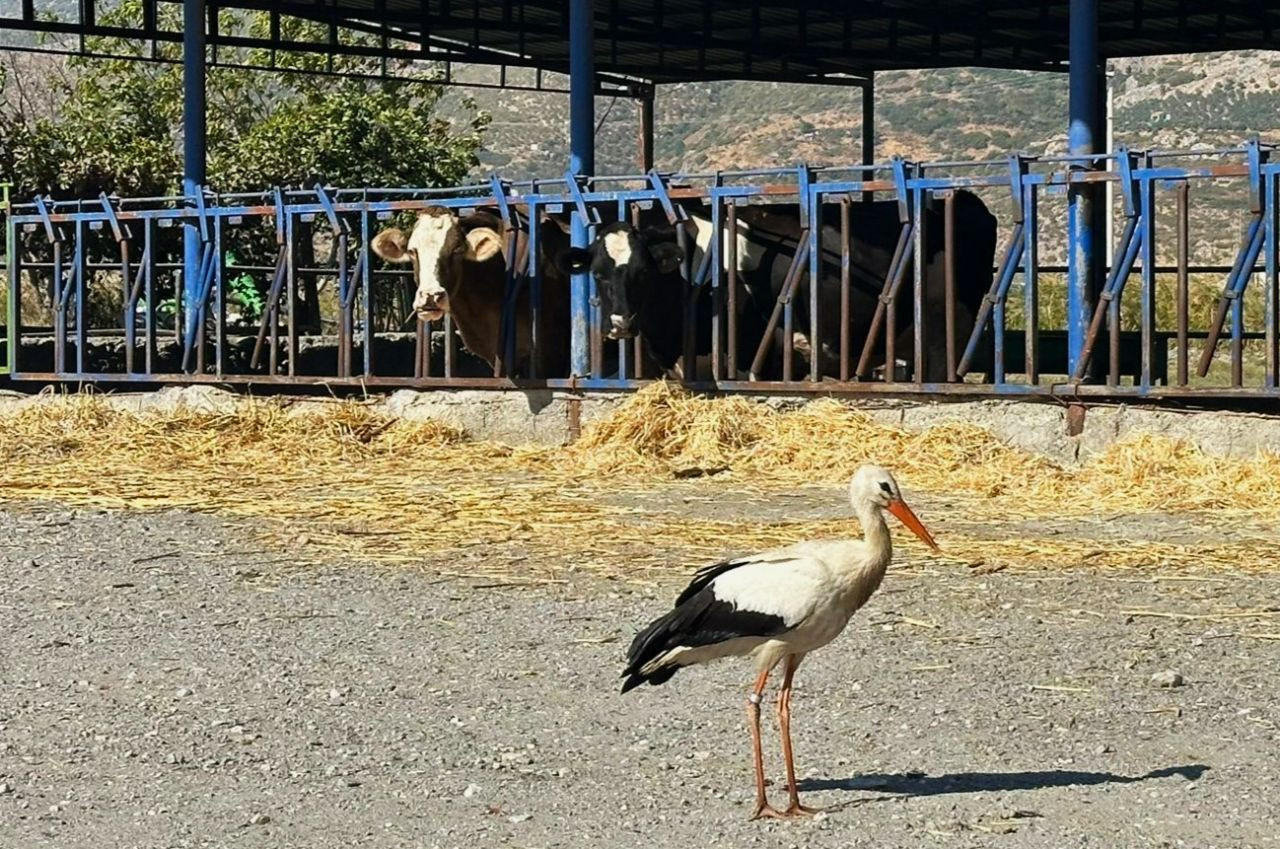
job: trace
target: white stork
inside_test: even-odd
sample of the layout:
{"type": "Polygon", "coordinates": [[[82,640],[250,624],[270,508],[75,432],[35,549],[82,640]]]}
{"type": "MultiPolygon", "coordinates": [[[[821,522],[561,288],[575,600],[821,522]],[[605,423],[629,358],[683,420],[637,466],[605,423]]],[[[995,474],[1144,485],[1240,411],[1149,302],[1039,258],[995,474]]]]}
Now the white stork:
{"type": "Polygon", "coordinates": [[[730,656],[753,655],[758,673],[746,701],[753,750],[757,797],[753,817],[787,817],[814,812],[799,803],[789,728],[791,687],[795,671],[806,654],[832,641],[879,586],[891,559],[891,541],[883,510],[890,512],[934,550],[939,550],[934,539],[903,500],[897,483],[886,469],[866,464],[858,469],[850,483],[849,496],[866,538],[803,542],[784,548],[709,565],[698,570],[669,613],[657,619],[637,635],[629,648],[622,689],[624,693],[645,682],[656,686],[669,680],[679,668],[730,656]],[[789,806],[781,812],[769,805],[766,795],[760,732],[760,705],[770,672],[784,661],[784,674],[777,706],[789,793],[789,806]]]}

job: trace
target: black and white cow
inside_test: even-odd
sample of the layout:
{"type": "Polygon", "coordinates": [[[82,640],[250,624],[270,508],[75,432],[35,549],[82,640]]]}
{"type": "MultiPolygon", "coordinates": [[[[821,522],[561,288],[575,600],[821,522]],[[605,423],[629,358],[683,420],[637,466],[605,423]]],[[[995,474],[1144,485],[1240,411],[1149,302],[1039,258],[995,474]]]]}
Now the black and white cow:
{"type": "MultiPolygon", "coordinates": [[[[639,228],[624,223],[602,226],[590,248],[568,250],[559,259],[563,270],[573,273],[589,270],[595,278],[601,305],[613,338],[641,335],[662,367],[672,371],[682,352],[683,281],[679,273],[680,252],[674,226],[639,228]]],[[[736,251],[739,286],[736,311],[739,368],[746,369],[753,359],[803,234],[796,204],[741,206],[737,211],[736,251]]],[[[868,333],[901,230],[896,201],[853,203],[850,208],[850,361],[855,367],[868,333]]],[[[822,255],[819,291],[819,350],[812,351],[808,261],[793,295],[793,332],[798,364],[817,356],[821,376],[839,376],[841,243],[839,209],[830,205],[823,208],[822,255]]],[[[978,306],[991,285],[997,222],[978,197],[962,190],[955,195],[956,333],[959,347],[971,332],[978,306]]],[[[942,214],[932,207],[926,211],[924,311],[927,324],[925,381],[936,382],[946,378],[944,328],[945,293],[942,214]]],[[[910,361],[914,349],[913,288],[909,276],[900,288],[895,305],[897,329],[895,356],[910,361]]],[[[686,226],[691,230],[691,268],[698,269],[712,237],[711,223],[702,208],[692,208],[686,226]]],[[[696,354],[710,351],[710,301],[705,292],[697,305],[696,354]]],[[[781,325],[771,345],[772,356],[760,377],[780,377],[781,325]]],[[[882,330],[873,365],[883,364],[884,350],[882,330]]],[[[728,258],[730,233],[725,232],[722,256],[728,258]]]]}

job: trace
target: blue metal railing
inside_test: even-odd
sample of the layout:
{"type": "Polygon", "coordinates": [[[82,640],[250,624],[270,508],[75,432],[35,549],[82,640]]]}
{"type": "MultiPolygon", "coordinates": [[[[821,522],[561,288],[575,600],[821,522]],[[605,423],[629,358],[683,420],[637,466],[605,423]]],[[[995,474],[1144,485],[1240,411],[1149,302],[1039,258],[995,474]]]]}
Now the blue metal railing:
{"type": "Polygon", "coordinates": [[[1050,395],[1278,397],[1277,193],[1280,166],[1257,141],[1217,150],[1117,151],[1110,154],[915,163],[897,159],[873,165],[503,181],[447,189],[311,188],[236,194],[15,203],[7,220],[9,271],[7,358],[12,380],[265,383],[626,389],[658,375],[643,340],[604,340],[594,279],[565,326],[548,325],[556,259],[539,249],[548,227],[576,228],[589,240],[600,223],[631,218],[671,224],[685,252],[682,301],[672,313],[683,334],[678,373],[692,386],[736,391],[956,393],[1050,395]],[[452,314],[434,322],[415,320],[392,295],[412,288],[412,272],[381,267],[368,245],[388,219],[432,206],[462,215],[491,212],[504,230],[505,290],[493,313],[501,342],[494,362],[480,362],[458,348],[452,314]],[[748,296],[735,237],[759,207],[795,217],[798,231],[785,245],[772,302],[762,305],[763,332],[742,327],[741,305],[748,296]],[[1095,191],[1110,182],[1121,195],[1124,226],[1097,292],[1055,284],[1057,274],[1073,279],[1086,259],[1058,197],[1095,191]],[[1205,196],[1225,215],[1223,183],[1235,185],[1249,226],[1231,266],[1192,257],[1191,199],[1205,196]],[[1001,224],[989,277],[955,265],[964,249],[964,194],[980,195],[1001,224]],[[869,285],[864,278],[869,236],[858,232],[871,199],[891,205],[897,231],[876,249],[891,255],[869,285]],[[518,375],[516,339],[526,332],[534,351],[573,339],[577,368],[540,373],[534,356],[518,375]],[[256,274],[264,310],[251,321],[233,316],[229,280],[256,274]],[[1212,316],[1199,324],[1192,312],[1191,278],[1220,274],[1212,316]],[[183,227],[199,234],[197,273],[184,273],[183,227]],[[1156,244],[1171,222],[1177,257],[1160,266],[1156,244]],[[333,257],[323,263],[306,259],[320,231],[333,257]],[[981,287],[971,314],[961,296],[981,287]],[[1065,265],[1041,264],[1041,253],[1065,259],[1065,265]]]}

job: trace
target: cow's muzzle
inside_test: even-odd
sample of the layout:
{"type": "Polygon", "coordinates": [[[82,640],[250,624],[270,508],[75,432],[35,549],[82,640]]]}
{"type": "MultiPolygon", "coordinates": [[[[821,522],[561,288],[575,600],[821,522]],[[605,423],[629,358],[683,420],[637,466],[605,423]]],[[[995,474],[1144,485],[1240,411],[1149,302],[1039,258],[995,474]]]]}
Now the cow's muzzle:
{"type": "Polygon", "coordinates": [[[441,319],[448,310],[448,292],[441,292],[424,295],[420,295],[416,298],[413,306],[418,317],[425,321],[435,321],[441,319]]]}
{"type": "Polygon", "coordinates": [[[630,338],[635,335],[634,326],[634,316],[625,316],[613,314],[609,316],[609,325],[607,336],[611,339],[617,339],[630,338]]]}

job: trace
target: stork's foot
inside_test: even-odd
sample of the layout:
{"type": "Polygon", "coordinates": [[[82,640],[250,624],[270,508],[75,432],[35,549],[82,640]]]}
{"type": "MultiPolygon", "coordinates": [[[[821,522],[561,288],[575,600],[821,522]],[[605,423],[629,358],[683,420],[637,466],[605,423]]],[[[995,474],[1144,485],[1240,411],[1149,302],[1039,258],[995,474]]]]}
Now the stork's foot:
{"type": "Polygon", "coordinates": [[[809,816],[821,812],[821,809],[809,807],[802,804],[798,801],[794,801],[782,814],[790,817],[801,816],[809,816]]]}
{"type": "Polygon", "coordinates": [[[789,819],[811,815],[817,813],[818,809],[810,808],[795,802],[786,809],[781,811],[771,806],[766,801],[758,805],[756,810],[750,819],[754,821],[760,819],[789,819]]]}
{"type": "Polygon", "coordinates": [[[780,819],[787,818],[789,815],[774,808],[766,802],[760,802],[757,806],[755,811],[750,818],[751,821],[762,819],[780,819]]]}

